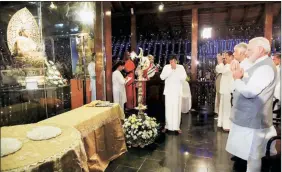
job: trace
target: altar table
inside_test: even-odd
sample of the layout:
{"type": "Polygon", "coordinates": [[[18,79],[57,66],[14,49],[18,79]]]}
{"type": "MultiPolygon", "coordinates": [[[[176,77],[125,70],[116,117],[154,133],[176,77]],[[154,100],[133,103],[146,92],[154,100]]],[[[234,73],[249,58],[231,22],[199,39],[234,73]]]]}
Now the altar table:
{"type": "Polygon", "coordinates": [[[30,124],[26,125],[22,125],[5,127],[1,127],[1,138],[14,138],[19,139],[22,143],[22,148],[18,151],[12,154],[5,156],[1,158],[1,171],[5,172],[10,171],[8,172],[30,171],[34,172],[47,171],[70,172],[71,171],[88,171],[87,160],[86,153],[82,142],[80,133],[76,129],[72,127],[53,124],[51,125],[53,126],[61,128],[62,132],[59,136],[48,140],[36,141],[31,140],[26,137],[27,132],[33,128],[37,126],[43,126],[43,124],[30,124]]]}
{"type": "Polygon", "coordinates": [[[113,107],[88,107],[84,106],[48,119],[39,122],[45,124],[58,124],[71,126],[76,128],[81,134],[86,152],[89,170],[94,172],[103,171],[106,169],[110,161],[115,159],[127,151],[124,134],[121,122],[121,119],[124,119],[124,113],[118,104],[114,104],[113,107]]]}

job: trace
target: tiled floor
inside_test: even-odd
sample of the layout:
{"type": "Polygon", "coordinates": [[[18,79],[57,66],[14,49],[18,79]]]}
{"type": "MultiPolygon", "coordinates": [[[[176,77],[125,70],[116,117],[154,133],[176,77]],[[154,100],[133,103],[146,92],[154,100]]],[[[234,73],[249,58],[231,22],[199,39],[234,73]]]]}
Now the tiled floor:
{"type": "Polygon", "coordinates": [[[209,117],[205,117],[197,115],[183,114],[182,117],[182,123],[181,127],[183,132],[181,135],[177,135],[173,132],[169,132],[165,134],[161,134],[159,138],[157,139],[155,144],[143,149],[139,148],[132,148],[126,153],[119,158],[110,163],[109,167],[106,170],[106,172],[169,172],[231,172],[232,170],[233,163],[230,159],[231,155],[225,151],[225,147],[228,135],[229,134],[216,128],[216,121],[213,116],[209,117]]]}

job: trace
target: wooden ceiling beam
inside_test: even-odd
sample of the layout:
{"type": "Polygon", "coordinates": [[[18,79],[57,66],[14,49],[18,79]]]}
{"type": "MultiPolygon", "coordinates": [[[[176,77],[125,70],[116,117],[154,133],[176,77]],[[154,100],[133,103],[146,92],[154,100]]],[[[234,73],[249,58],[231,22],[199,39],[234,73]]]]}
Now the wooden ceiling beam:
{"type": "Polygon", "coordinates": [[[230,22],[232,18],[232,7],[230,7],[228,8],[227,17],[225,21],[228,27],[230,24],[230,22]]]}
{"type": "Polygon", "coordinates": [[[281,7],[279,11],[279,12],[276,17],[275,17],[273,21],[274,21],[273,24],[275,24],[280,23],[281,25],[281,20],[280,22],[281,18],[281,7]]]}
{"type": "Polygon", "coordinates": [[[260,4],[260,11],[258,15],[256,20],[255,21],[256,26],[257,25],[261,23],[262,23],[263,19],[264,19],[265,5],[266,4],[262,4],[261,6],[260,4]]]}
{"type": "Polygon", "coordinates": [[[248,15],[249,7],[248,6],[244,6],[244,10],[242,19],[240,23],[243,24],[245,22],[248,15]]]}
{"type": "MultiPolygon", "coordinates": [[[[190,10],[194,8],[202,9],[205,8],[218,8],[234,6],[240,6],[251,5],[258,4],[262,4],[266,3],[262,1],[259,1],[255,2],[240,2],[232,3],[228,2],[220,4],[213,3],[211,2],[207,2],[199,4],[185,5],[172,7],[168,7],[164,6],[164,11],[163,9],[162,13],[170,12],[181,11],[190,10]]],[[[150,10],[148,9],[140,10],[136,11],[136,14],[142,14],[155,13],[159,13],[158,9],[156,8],[150,10]]]]}

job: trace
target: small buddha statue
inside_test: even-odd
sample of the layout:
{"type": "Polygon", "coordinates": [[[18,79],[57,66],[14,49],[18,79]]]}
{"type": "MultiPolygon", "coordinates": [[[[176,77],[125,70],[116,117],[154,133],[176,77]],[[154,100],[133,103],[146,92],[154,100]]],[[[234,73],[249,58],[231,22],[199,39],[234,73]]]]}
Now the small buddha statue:
{"type": "Polygon", "coordinates": [[[23,66],[28,65],[32,66],[33,67],[41,67],[44,65],[45,57],[43,52],[38,51],[38,47],[34,41],[30,38],[29,39],[29,34],[27,30],[23,28],[19,31],[19,35],[16,39],[14,46],[14,55],[16,55],[16,61],[20,62],[23,66]]]}

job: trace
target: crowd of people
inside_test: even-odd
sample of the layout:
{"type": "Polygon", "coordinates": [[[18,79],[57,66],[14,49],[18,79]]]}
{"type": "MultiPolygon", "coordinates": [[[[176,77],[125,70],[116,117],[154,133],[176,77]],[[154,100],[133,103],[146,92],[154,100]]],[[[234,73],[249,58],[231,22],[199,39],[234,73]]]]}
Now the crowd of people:
{"type": "MultiPolygon", "coordinates": [[[[272,137],[278,135],[273,125],[273,101],[277,102],[275,108],[280,108],[280,71],[281,53],[273,54],[272,59],[269,55],[271,51],[269,41],[263,37],[257,37],[250,40],[248,44],[241,42],[234,47],[234,52],[227,51],[217,55],[217,65],[215,70],[217,74],[216,83],[216,88],[215,111],[218,115],[217,126],[230,133],[229,134],[226,147],[226,151],[238,158],[247,161],[247,172],[258,172],[261,168],[261,158],[265,155],[267,142],[272,137]]],[[[165,84],[163,94],[165,97],[165,125],[162,133],[168,130],[177,131],[180,135],[182,132],[180,128],[182,100],[184,96],[183,86],[187,77],[187,73],[182,65],[178,64],[176,56],[171,56],[168,64],[164,66],[159,77],[165,84]]],[[[112,78],[114,103],[119,103],[124,110],[136,107],[136,97],[135,70],[139,69],[136,64],[130,57],[130,53],[125,53],[125,61],[119,61],[114,65],[112,78]],[[122,74],[123,69],[125,72],[125,78],[122,74]]],[[[143,71],[143,78],[148,80],[159,70],[154,64],[154,57],[149,55],[151,65],[147,69],[143,71]]],[[[271,154],[276,154],[275,143],[271,147],[271,154]]]]}
{"type": "MultiPolygon", "coordinates": [[[[274,54],[272,58],[269,55],[271,50],[269,41],[263,37],[257,37],[250,40],[248,44],[244,43],[240,43],[234,47],[234,52],[225,52],[217,56],[218,63],[215,69],[217,73],[216,86],[215,112],[218,113],[218,119],[217,126],[229,132],[226,148],[227,151],[235,157],[247,161],[247,172],[258,172],[261,168],[261,158],[265,155],[267,142],[272,137],[278,135],[273,125],[273,102],[276,101],[280,102],[280,69],[281,53],[274,54]]],[[[276,154],[275,144],[271,145],[271,153],[276,154]]],[[[280,108],[280,103],[276,103],[276,108],[280,108]]]]}

